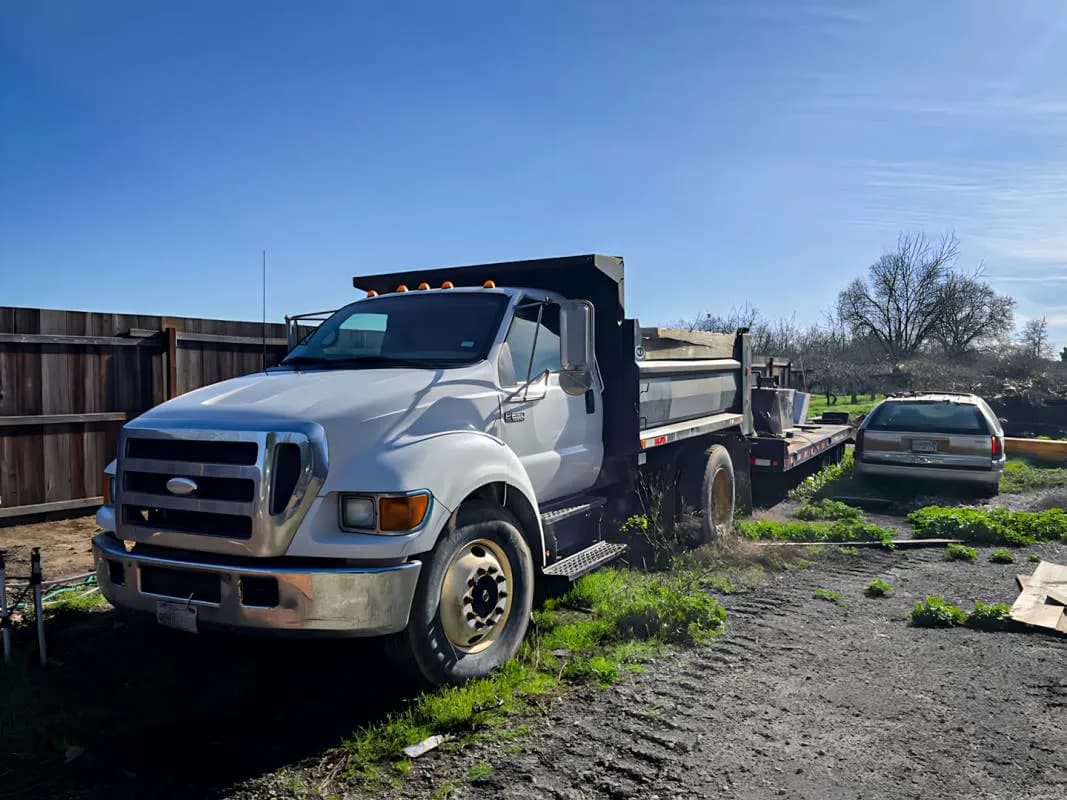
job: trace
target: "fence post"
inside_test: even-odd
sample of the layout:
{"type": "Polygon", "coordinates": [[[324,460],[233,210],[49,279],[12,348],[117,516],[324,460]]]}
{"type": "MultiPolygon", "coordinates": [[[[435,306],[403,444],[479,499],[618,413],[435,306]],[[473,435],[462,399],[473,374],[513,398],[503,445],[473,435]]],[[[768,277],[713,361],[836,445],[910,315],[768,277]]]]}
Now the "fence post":
{"type": "Polygon", "coordinates": [[[4,663],[10,663],[11,659],[11,648],[10,625],[7,600],[6,577],[6,570],[5,553],[0,550],[0,633],[2,633],[3,651],[4,663]]]}
{"type": "Polygon", "coordinates": [[[166,399],[172,399],[178,395],[177,386],[177,331],[175,327],[167,327],[164,329],[166,341],[167,378],[166,383],[166,399]]]}

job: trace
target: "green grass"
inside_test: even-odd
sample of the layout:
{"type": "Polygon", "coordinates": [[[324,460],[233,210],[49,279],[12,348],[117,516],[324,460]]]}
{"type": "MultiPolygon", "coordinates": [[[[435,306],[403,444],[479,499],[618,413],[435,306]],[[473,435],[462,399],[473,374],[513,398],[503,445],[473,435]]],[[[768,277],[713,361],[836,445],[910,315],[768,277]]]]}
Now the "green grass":
{"type": "Polygon", "coordinates": [[[1057,508],[1039,512],[1015,511],[1003,508],[981,508],[928,506],[911,513],[907,516],[914,528],[916,536],[922,538],[955,538],[977,543],[1021,546],[1059,539],[1067,539],[1067,516],[1062,509],[1057,508]]]}
{"type": "Polygon", "coordinates": [[[977,551],[975,548],[960,544],[950,543],[946,547],[944,556],[945,560],[956,560],[975,561],[977,557],[977,551]]]}
{"type": "Polygon", "coordinates": [[[863,520],[863,514],[861,510],[835,500],[824,498],[810,501],[796,510],[793,515],[798,519],[810,521],[820,520],[825,521],[842,521],[857,522],[863,520]]]}
{"type": "Polygon", "coordinates": [[[1034,553],[1030,553],[1027,557],[1028,562],[1033,563],[1039,563],[1042,559],[1041,555],[1034,553]]]}
{"type": "Polygon", "coordinates": [[[821,497],[831,493],[838,486],[848,481],[852,476],[854,468],[854,452],[851,448],[847,448],[840,463],[827,466],[807,478],[788,492],[788,498],[795,501],[810,501],[817,497],[821,497]]]}
{"type": "Polygon", "coordinates": [[[769,520],[743,521],[737,523],[737,529],[741,536],[753,540],[763,540],[805,542],[836,542],[877,541],[886,546],[890,546],[894,533],[889,530],[861,520],[820,521],[793,521],[781,522],[769,520]]]}
{"type": "Polygon", "coordinates": [[[815,589],[813,596],[814,598],[824,600],[839,605],[843,605],[843,601],[841,597],[840,593],[821,587],[815,589]]]}
{"type": "Polygon", "coordinates": [[[473,765],[468,769],[467,776],[468,780],[474,781],[487,778],[493,775],[494,769],[491,764],[484,762],[480,762],[473,765]]]}
{"type": "Polygon", "coordinates": [[[993,563],[998,563],[1005,564],[1014,563],[1015,559],[1015,555],[1009,551],[1004,549],[998,549],[991,552],[988,560],[993,563]]]}
{"type": "Polygon", "coordinates": [[[1067,487],[1067,469],[1051,467],[1039,466],[1022,459],[1007,459],[999,487],[1001,492],[1008,493],[1019,493],[1051,488],[1067,487]]]}
{"type": "Polygon", "coordinates": [[[953,627],[964,623],[966,616],[960,608],[945,601],[941,596],[928,596],[922,601],[918,601],[910,614],[910,624],[915,627],[926,627],[930,628],[953,627]]]}
{"type": "Polygon", "coordinates": [[[892,594],[893,589],[890,584],[880,579],[875,579],[868,584],[865,590],[865,594],[869,597],[874,598],[886,597],[892,594]]]}
{"type": "Polygon", "coordinates": [[[605,686],[616,682],[624,665],[637,665],[651,658],[667,643],[708,644],[723,631],[726,614],[720,603],[702,591],[692,575],[658,574],[649,575],[625,569],[605,569],[580,578],[563,597],[551,599],[534,616],[534,625],[518,656],[487,677],[421,694],[406,708],[388,715],[383,721],[359,731],[343,743],[351,754],[348,774],[354,775],[395,757],[404,747],[439,733],[461,741],[479,732],[502,727],[511,715],[532,709],[532,698],[571,683],[590,683],[605,686]]]}
{"type": "Polygon", "coordinates": [[[986,604],[980,601],[976,601],[974,611],[968,617],[966,621],[967,626],[978,630],[989,631],[1003,630],[1010,625],[1010,607],[1005,604],[986,604]]]}
{"type": "Polygon", "coordinates": [[[850,402],[850,395],[838,395],[837,402],[831,405],[827,403],[826,396],[813,394],[809,406],[809,417],[818,417],[823,411],[846,412],[853,416],[869,413],[872,409],[885,395],[876,395],[876,400],[861,400],[854,404],[850,402]]]}

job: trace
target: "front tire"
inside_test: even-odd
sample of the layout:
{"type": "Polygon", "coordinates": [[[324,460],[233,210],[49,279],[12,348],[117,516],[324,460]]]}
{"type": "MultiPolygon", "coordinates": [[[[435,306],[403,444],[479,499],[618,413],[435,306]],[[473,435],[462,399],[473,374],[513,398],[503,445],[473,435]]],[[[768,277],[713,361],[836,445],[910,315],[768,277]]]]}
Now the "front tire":
{"type": "Polygon", "coordinates": [[[422,566],[407,628],[399,636],[403,654],[426,683],[432,686],[461,683],[471,678],[483,676],[516,655],[528,627],[532,607],[535,571],[532,556],[517,520],[508,510],[489,502],[477,501],[460,507],[422,566]]]}

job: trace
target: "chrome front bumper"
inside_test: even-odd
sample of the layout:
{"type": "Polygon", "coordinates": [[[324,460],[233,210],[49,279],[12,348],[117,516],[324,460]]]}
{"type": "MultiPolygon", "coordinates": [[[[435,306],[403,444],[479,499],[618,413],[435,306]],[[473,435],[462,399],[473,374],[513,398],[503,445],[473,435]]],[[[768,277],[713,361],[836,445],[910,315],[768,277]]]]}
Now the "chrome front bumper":
{"type": "Polygon", "coordinates": [[[173,578],[198,580],[218,578],[218,602],[193,599],[188,603],[197,607],[198,620],[203,624],[235,629],[330,633],[340,636],[372,636],[398,632],[406,627],[421,566],[419,560],[386,567],[333,567],[318,569],[305,567],[235,566],[129,553],[118,539],[105,532],[92,540],[98,582],[104,595],[115,607],[154,613],[159,600],[186,603],[188,598],[143,590],[143,569],[173,578]],[[263,603],[262,591],[249,601],[247,586],[258,578],[257,586],[277,586],[277,593],[263,603]]]}

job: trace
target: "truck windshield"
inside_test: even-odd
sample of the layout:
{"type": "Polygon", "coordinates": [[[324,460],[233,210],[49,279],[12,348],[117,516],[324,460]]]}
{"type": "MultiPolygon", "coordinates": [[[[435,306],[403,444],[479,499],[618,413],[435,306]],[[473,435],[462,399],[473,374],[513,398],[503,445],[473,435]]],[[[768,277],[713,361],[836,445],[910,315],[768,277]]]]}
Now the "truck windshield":
{"type": "Polygon", "coordinates": [[[279,363],[286,366],[346,367],[351,368],[382,366],[455,366],[472,363],[485,358],[492,343],[507,304],[507,297],[501,294],[454,292],[443,291],[399,294],[357,301],[341,309],[323,323],[279,363]]]}

